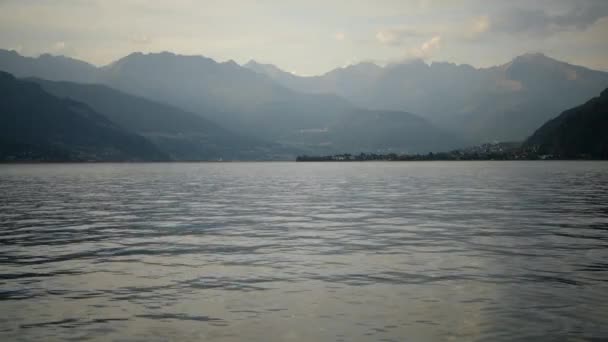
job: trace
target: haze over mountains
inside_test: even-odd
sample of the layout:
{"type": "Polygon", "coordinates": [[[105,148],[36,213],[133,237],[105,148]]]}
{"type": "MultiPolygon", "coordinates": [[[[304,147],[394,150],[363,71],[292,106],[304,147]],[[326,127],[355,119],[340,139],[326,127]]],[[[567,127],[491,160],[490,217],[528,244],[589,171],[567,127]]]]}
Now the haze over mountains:
{"type": "Polygon", "coordinates": [[[28,57],[22,56],[16,52],[0,49],[0,70],[10,73],[19,78],[26,77],[37,77],[43,79],[59,81],[70,81],[84,83],[93,83],[95,80],[97,69],[94,65],[68,57],[43,54],[38,57],[28,57]]]}
{"type": "Polygon", "coordinates": [[[49,94],[83,103],[118,126],[151,142],[161,154],[177,160],[254,159],[287,159],[299,154],[319,154],[371,152],[422,153],[447,150],[490,141],[523,141],[545,122],[564,110],[580,104],[599,93],[608,86],[608,73],[571,65],[539,54],[523,55],[506,64],[490,68],[480,69],[465,65],[411,61],[381,67],[369,62],[334,70],[321,76],[301,77],[285,72],[274,66],[250,62],[242,67],[231,61],[222,63],[200,56],[182,56],[167,52],[149,54],[135,53],[102,67],[60,56],[43,55],[37,58],[24,57],[12,51],[0,50],[0,69],[39,84],[49,94]]]}
{"type": "MultiPolygon", "coordinates": [[[[170,53],[146,54],[134,53],[109,65],[95,69],[93,79],[90,72],[83,73],[83,79],[77,80],[80,63],[74,65],[74,70],[65,70],[70,80],[85,83],[94,82],[107,85],[123,92],[162,102],[202,116],[242,136],[275,144],[280,151],[289,151],[293,157],[298,153],[327,153],[341,151],[379,150],[411,152],[430,151],[463,144],[465,140],[451,133],[436,127],[427,121],[412,114],[396,111],[370,111],[357,107],[340,97],[332,94],[305,94],[294,91],[277,83],[268,77],[242,67],[233,62],[219,63],[201,56],[181,56],[170,53]],[[408,127],[406,131],[390,131],[389,127],[408,127]],[[352,139],[364,135],[366,139],[352,139]]],[[[22,57],[24,67],[14,61],[20,56],[13,52],[3,52],[11,57],[8,64],[0,57],[0,69],[15,73],[18,77],[39,77],[51,74],[39,72],[49,64],[46,58],[35,59],[22,57]]],[[[79,100],[89,103],[81,97],[74,95],[79,100]]],[[[60,95],[71,97],[67,92],[60,95]]],[[[53,75],[52,80],[59,79],[53,75]]]]}
{"type": "Polygon", "coordinates": [[[69,98],[83,103],[122,127],[144,137],[156,145],[158,149],[175,160],[254,159],[261,155],[270,155],[281,152],[276,147],[256,139],[248,138],[234,133],[201,116],[161,103],[125,93],[102,85],[52,81],[30,78],[26,81],[38,83],[45,91],[61,98],[69,98]]]}
{"type": "Polygon", "coordinates": [[[495,67],[478,69],[468,65],[458,65],[450,63],[437,63],[427,64],[420,60],[415,60],[381,67],[371,63],[362,63],[331,71],[321,76],[301,77],[283,71],[272,65],[266,65],[251,61],[244,66],[275,79],[279,83],[297,91],[313,93],[332,93],[340,95],[357,105],[365,107],[408,111],[424,117],[441,126],[468,137],[475,142],[523,140],[544,122],[566,109],[584,102],[608,86],[608,73],[589,69],[558,61],[541,54],[527,54],[515,58],[511,62],[495,67]]]}

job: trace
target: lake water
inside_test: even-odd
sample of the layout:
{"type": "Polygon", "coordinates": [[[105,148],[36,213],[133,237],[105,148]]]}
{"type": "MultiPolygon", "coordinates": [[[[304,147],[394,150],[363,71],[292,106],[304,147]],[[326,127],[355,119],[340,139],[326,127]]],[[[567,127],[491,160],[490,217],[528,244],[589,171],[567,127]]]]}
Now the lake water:
{"type": "Polygon", "coordinates": [[[365,163],[215,163],[0,165],[0,341],[96,340],[101,341],[437,341],[587,340],[608,339],[608,162],[373,162],[365,163]]]}

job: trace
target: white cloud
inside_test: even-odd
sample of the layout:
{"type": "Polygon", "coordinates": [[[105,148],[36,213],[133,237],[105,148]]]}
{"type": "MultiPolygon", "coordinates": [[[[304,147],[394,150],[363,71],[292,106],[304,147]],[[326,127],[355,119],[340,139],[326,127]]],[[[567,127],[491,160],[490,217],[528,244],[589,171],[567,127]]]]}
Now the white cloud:
{"type": "Polygon", "coordinates": [[[419,37],[423,34],[421,32],[411,28],[407,27],[395,27],[391,28],[388,28],[377,31],[376,36],[376,40],[382,44],[389,45],[400,45],[404,44],[407,39],[415,37],[419,37]]]}
{"type": "Polygon", "coordinates": [[[55,52],[59,52],[65,50],[66,48],[66,43],[63,41],[58,41],[53,44],[51,48],[51,51],[55,52]]]}
{"type": "Polygon", "coordinates": [[[392,31],[387,30],[383,31],[378,31],[376,34],[376,38],[380,43],[387,44],[391,44],[395,42],[396,38],[395,33],[394,35],[392,31]]]}
{"type": "Polygon", "coordinates": [[[487,32],[490,28],[491,25],[490,20],[488,16],[484,15],[474,19],[472,27],[472,33],[475,35],[481,34],[487,32]]]}
{"type": "Polygon", "coordinates": [[[134,44],[143,45],[150,44],[150,40],[148,36],[143,34],[133,34],[128,36],[128,40],[132,43],[134,44]]]}
{"type": "Polygon", "coordinates": [[[518,35],[529,35],[531,34],[546,38],[551,35],[565,31],[584,31],[600,20],[608,17],[608,1],[604,0],[579,0],[569,2],[569,6],[566,10],[556,11],[549,8],[541,7],[531,7],[515,6],[497,14],[493,19],[493,24],[492,31],[518,35]]]}
{"type": "Polygon", "coordinates": [[[47,52],[78,57],[102,66],[135,51],[171,51],[183,54],[202,54],[220,60],[246,61],[246,57],[254,56],[302,73],[317,74],[339,66],[356,55],[364,59],[388,61],[409,56],[427,57],[432,55],[432,59],[486,66],[503,63],[515,55],[531,50],[540,50],[557,58],[596,68],[608,68],[608,50],[606,44],[608,21],[608,0],[356,0],[314,0],[302,1],[268,0],[262,1],[220,0],[0,0],[0,48],[23,46],[21,53],[32,55],[47,52]]]}
{"type": "Polygon", "coordinates": [[[408,56],[411,58],[427,59],[432,57],[434,53],[440,49],[441,45],[441,36],[437,35],[431,38],[423,43],[418,47],[413,48],[408,52],[408,56]]]}

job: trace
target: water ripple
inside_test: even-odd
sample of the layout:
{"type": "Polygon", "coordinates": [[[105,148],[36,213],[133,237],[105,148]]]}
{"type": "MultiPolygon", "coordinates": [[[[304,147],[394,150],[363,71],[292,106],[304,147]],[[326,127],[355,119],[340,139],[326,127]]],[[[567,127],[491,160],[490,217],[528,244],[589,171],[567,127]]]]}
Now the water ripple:
{"type": "Polygon", "coordinates": [[[235,163],[0,165],[0,322],[0,340],[239,341],[315,341],[490,340],[603,340],[608,336],[608,162],[564,163],[560,162],[430,163],[235,163]]]}

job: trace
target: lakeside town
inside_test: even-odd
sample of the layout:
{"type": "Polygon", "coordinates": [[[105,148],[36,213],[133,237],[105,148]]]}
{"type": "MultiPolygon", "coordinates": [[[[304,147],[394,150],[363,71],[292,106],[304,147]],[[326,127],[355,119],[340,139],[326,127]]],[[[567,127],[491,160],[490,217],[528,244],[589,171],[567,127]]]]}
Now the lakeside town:
{"type": "MultiPolygon", "coordinates": [[[[296,161],[301,162],[328,161],[344,162],[353,161],[473,161],[478,160],[482,161],[489,160],[541,160],[564,159],[551,154],[541,154],[537,146],[523,146],[522,143],[514,142],[502,142],[500,143],[490,143],[444,152],[421,154],[405,154],[389,153],[385,154],[371,153],[348,154],[350,153],[322,156],[309,156],[305,155],[297,157],[296,161]]],[[[579,159],[589,159],[587,156],[581,155],[579,159]]]]}

